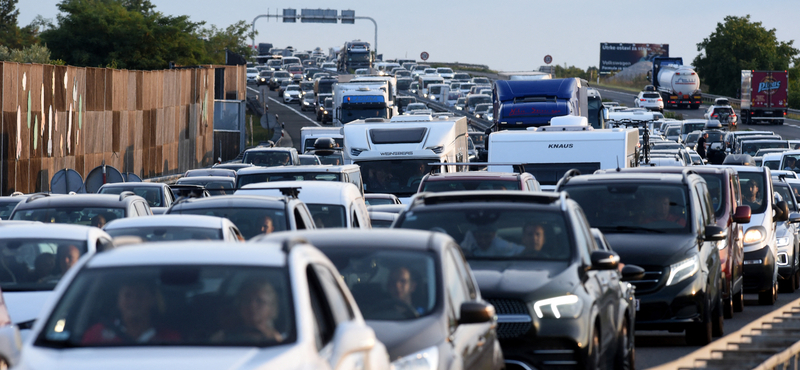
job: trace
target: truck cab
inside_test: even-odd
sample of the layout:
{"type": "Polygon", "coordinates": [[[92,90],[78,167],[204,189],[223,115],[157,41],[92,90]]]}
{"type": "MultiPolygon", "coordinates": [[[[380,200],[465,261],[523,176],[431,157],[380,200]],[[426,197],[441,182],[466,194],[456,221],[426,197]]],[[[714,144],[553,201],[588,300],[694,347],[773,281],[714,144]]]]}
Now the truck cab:
{"type": "Polygon", "coordinates": [[[386,87],[371,83],[366,82],[362,83],[340,83],[335,85],[333,91],[333,124],[336,126],[342,126],[354,121],[371,118],[390,119],[393,114],[393,102],[389,98],[389,93],[386,87]]]}
{"type": "Polygon", "coordinates": [[[587,81],[576,78],[559,79],[520,81],[511,81],[499,80],[495,82],[493,89],[493,103],[494,127],[495,131],[506,130],[523,130],[529,127],[535,127],[548,125],[551,119],[558,116],[578,116],[587,117],[589,112],[588,105],[587,81]]]}

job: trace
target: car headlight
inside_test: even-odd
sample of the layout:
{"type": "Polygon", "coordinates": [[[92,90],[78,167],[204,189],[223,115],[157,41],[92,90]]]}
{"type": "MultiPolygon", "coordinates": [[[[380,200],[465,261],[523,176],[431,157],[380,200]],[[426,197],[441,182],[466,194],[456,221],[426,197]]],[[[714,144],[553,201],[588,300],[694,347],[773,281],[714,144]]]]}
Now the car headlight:
{"type": "Polygon", "coordinates": [[[393,370],[433,370],[438,368],[438,359],[439,355],[437,346],[433,346],[409,355],[403,357],[397,360],[392,362],[390,368],[393,370]]]}
{"type": "Polygon", "coordinates": [[[742,241],[746,244],[751,244],[760,242],[764,240],[766,236],[766,231],[763,227],[759,226],[754,226],[747,230],[742,241]]]}
{"type": "Polygon", "coordinates": [[[670,271],[669,276],[666,285],[668,286],[676,284],[694,275],[699,269],[699,258],[696,254],[692,257],[677,263],[670,265],[670,271]]]}
{"type": "Polygon", "coordinates": [[[791,240],[791,237],[787,236],[785,237],[780,237],[776,239],[777,241],[777,246],[780,247],[784,247],[789,245],[791,240]]]}
{"type": "Polygon", "coordinates": [[[557,319],[564,317],[565,318],[575,318],[579,316],[582,310],[582,305],[578,296],[574,295],[567,295],[541,300],[534,303],[534,311],[539,318],[543,318],[546,316],[557,319]]]}

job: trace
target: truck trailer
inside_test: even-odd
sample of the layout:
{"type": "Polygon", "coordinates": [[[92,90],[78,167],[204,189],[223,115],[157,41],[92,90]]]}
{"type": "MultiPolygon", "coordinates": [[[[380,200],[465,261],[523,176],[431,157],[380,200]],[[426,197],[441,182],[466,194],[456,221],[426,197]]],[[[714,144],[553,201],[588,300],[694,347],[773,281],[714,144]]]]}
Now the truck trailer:
{"type": "Polygon", "coordinates": [[[683,64],[682,58],[656,57],[653,61],[653,68],[648,77],[661,96],[664,103],[664,108],[675,108],[683,106],[693,109],[698,109],[702,103],[702,95],[700,91],[700,80],[696,71],[689,66],[683,64]]]}
{"type": "Polygon", "coordinates": [[[529,127],[536,127],[548,125],[553,117],[562,116],[575,116],[588,117],[589,113],[588,100],[588,82],[577,78],[564,78],[562,79],[527,80],[517,80],[513,81],[501,80],[495,81],[493,88],[493,100],[494,130],[523,130],[529,127]]]}
{"type": "Polygon", "coordinates": [[[787,114],[788,102],[788,71],[767,71],[741,70],[741,95],[740,116],[744,124],[765,123],[782,125],[787,114]]]}

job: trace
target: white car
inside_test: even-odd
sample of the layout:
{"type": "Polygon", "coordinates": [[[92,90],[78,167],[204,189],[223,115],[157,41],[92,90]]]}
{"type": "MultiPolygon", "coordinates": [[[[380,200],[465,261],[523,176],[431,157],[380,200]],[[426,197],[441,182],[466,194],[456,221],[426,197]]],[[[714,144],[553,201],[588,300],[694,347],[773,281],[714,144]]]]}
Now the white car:
{"type": "Polygon", "coordinates": [[[365,68],[359,68],[354,71],[354,74],[357,76],[366,76],[370,75],[370,73],[369,69],[365,68]]]}
{"type": "Polygon", "coordinates": [[[358,307],[336,268],[328,258],[311,245],[296,242],[247,244],[193,241],[169,243],[151,243],[99,253],[84,259],[66,275],[34,326],[32,335],[24,344],[20,369],[169,369],[220,369],[239,370],[262,369],[389,369],[389,358],[385,347],[365,323],[358,307]]]}
{"type": "Polygon", "coordinates": [[[33,223],[0,226],[0,252],[6,260],[0,272],[0,285],[3,291],[3,298],[14,323],[19,326],[23,337],[27,337],[33,322],[63,275],[68,272],[81,256],[113,248],[112,237],[100,229],[90,226],[67,224],[33,223]]]}
{"type": "Polygon", "coordinates": [[[336,72],[337,70],[337,68],[336,63],[328,62],[321,64],[321,68],[324,70],[332,72],[336,72]]]}
{"type": "Polygon", "coordinates": [[[646,91],[641,91],[638,95],[634,100],[635,107],[645,108],[649,110],[656,110],[663,113],[664,105],[663,100],[661,96],[658,92],[646,91]]]}
{"type": "Polygon", "coordinates": [[[221,217],[201,215],[180,215],[171,214],[151,217],[138,217],[113,220],[105,225],[103,229],[112,237],[129,236],[139,237],[144,242],[159,242],[193,240],[219,240],[233,242],[239,242],[245,240],[238,228],[229,219],[221,217]]]}
{"type": "Polygon", "coordinates": [[[302,92],[299,85],[288,85],[286,89],[283,94],[283,99],[284,103],[299,102],[302,92]]]}
{"type": "Polygon", "coordinates": [[[257,79],[259,73],[258,69],[254,68],[248,68],[247,67],[246,72],[247,83],[256,83],[256,77],[257,79]]]}
{"type": "Polygon", "coordinates": [[[447,80],[449,80],[453,79],[454,75],[453,69],[444,67],[439,67],[436,71],[438,75],[447,80]]]}

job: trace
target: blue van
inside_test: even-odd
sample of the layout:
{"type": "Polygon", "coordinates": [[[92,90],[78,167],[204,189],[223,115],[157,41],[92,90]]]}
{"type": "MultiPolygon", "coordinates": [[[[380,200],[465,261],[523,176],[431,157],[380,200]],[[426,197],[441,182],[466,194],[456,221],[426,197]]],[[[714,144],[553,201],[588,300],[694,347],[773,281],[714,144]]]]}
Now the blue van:
{"type": "Polygon", "coordinates": [[[564,78],[562,79],[530,80],[517,80],[513,81],[499,80],[494,83],[493,94],[494,131],[519,129],[523,130],[532,127],[547,126],[552,117],[570,115],[588,117],[588,83],[578,78],[564,78]]]}

